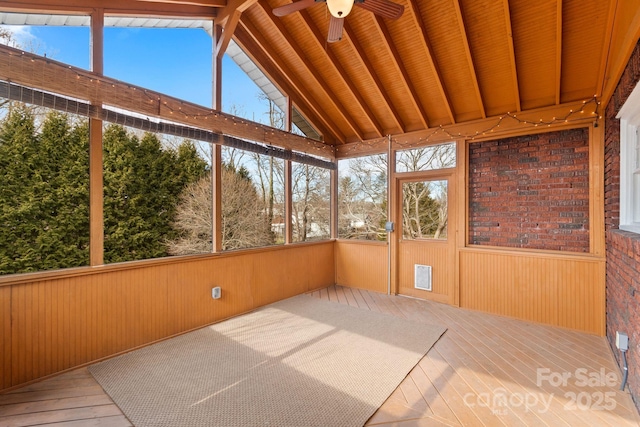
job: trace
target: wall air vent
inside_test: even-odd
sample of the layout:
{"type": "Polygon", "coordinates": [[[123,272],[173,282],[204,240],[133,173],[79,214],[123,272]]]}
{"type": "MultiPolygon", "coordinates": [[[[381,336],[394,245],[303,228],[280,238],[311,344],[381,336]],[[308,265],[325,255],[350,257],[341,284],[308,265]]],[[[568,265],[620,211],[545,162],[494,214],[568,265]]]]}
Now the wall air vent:
{"type": "Polygon", "coordinates": [[[427,291],[432,291],[432,266],[421,265],[415,264],[415,279],[414,288],[427,291]]]}

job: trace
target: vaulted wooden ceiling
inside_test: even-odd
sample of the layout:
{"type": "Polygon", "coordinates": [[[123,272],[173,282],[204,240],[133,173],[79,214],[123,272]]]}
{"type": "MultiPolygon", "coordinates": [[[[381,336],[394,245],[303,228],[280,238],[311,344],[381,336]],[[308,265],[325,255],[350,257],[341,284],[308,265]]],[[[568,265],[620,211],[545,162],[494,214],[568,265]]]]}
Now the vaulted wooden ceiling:
{"type": "MultiPolygon", "coordinates": [[[[600,97],[611,87],[613,63],[625,54],[615,48],[625,37],[638,38],[640,1],[631,0],[392,0],[404,6],[404,14],[398,20],[388,20],[356,6],[346,18],[342,41],[326,43],[330,15],[324,2],[283,17],[274,16],[272,9],[292,2],[288,0],[189,0],[88,1],[30,0],[57,8],[102,6],[114,13],[145,13],[151,15],[214,16],[214,22],[222,29],[221,48],[232,37],[322,134],[326,143],[341,144],[474,121],[503,114],[555,106],[600,97]]],[[[24,3],[16,0],[7,5],[24,3]]]]}
{"type": "Polygon", "coordinates": [[[275,17],[271,11],[289,0],[259,0],[243,13],[235,33],[237,40],[291,94],[295,104],[304,104],[305,111],[327,137],[341,143],[362,140],[484,118],[490,116],[588,99],[601,93],[612,11],[611,2],[575,0],[395,0],[406,8],[399,20],[387,20],[356,7],[346,19],[342,41],[326,44],[329,16],[325,3],[281,18],[275,17]]]}

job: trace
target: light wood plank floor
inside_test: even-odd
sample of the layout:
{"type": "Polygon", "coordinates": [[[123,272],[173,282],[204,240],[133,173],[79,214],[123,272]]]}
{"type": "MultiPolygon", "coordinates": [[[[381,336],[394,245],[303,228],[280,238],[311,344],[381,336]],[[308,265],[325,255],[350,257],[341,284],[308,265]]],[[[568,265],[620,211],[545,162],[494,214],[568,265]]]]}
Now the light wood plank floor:
{"type": "MultiPolygon", "coordinates": [[[[315,297],[411,319],[444,325],[449,329],[366,424],[375,427],[448,426],[638,426],[640,418],[628,393],[619,391],[621,376],[605,339],[576,332],[514,320],[425,301],[335,286],[310,294],[315,297]],[[609,387],[604,373],[616,377],[609,387]]],[[[130,422],[89,374],[85,367],[22,388],[0,396],[0,426],[131,426],[130,422]]]]}

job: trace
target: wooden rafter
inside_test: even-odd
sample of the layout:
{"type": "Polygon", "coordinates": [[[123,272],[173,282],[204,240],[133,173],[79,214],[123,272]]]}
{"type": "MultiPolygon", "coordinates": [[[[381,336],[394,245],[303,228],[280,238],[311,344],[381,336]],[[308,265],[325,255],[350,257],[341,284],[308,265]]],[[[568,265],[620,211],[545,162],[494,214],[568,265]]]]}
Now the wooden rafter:
{"type": "Polygon", "coordinates": [[[606,29],[606,37],[602,47],[603,51],[601,55],[602,60],[601,61],[598,77],[597,92],[594,94],[599,98],[603,96],[605,82],[605,78],[607,71],[608,60],[611,53],[611,42],[612,38],[617,6],[617,2],[612,2],[609,8],[606,29]]]}
{"type": "Polygon", "coordinates": [[[556,23],[556,86],[555,90],[556,94],[556,105],[559,105],[561,101],[561,89],[562,67],[561,68],[562,60],[562,33],[563,29],[562,20],[562,0],[557,0],[556,23]]]}
{"type": "Polygon", "coordinates": [[[343,30],[343,41],[346,41],[350,43],[357,58],[365,68],[375,83],[375,87],[380,95],[384,98],[386,106],[400,131],[404,133],[405,127],[399,113],[393,104],[386,90],[383,89],[384,86],[377,74],[373,66],[367,57],[363,53],[363,49],[360,45],[357,39],[353,34],[353,30],[345,19],[343,30]]]}
{"type": "MultiPolygon", "coordinates": [[[[304,86],[300,80],[296,78],[287,65],[283,63],[279,55],[274,53],[270,43],[266,40],[262,34],[252,23],[246,20],[241,20],[236,30],[236,36],[241,43],[247,47],[247,37],[250,37],[256,49],[245,49],[245,52],[251,56],[256,55],[256,51],[262,52],[266,57],[265,59],[276,68],[282,77],[281,81],[286,81],[292,90],[285,90],[286,94],[292,97],[299,97],[299,100],[293,99],[297,106],[305,105],[310,108],[333,137],[338,141],[342,143],[346,142],[346,138],[335,124],[328,119],[317,101],[309,94],[304,90],[304,86]]],[[[259,61],[255,63],[266,64],[267,62],[259,61]]]]}
{"type": "Polygon", "coordinates": [[[472,83],[474,87],[476,96],[481,113],[482,118],[486,118],[486,112],[480,89],[473,59],[470,48],[469,43],[459,2],[459,0],[455,0],[453,1],[460,31],[463,38],[464,48],[472,79],[472,83]]]}
{"type": "Polygon", "coordinates": [[[365,117],[375,129],[378,136],[383,136],[383,131],[379,122],[360,93],[354,85],[337,58],[329,48],[325,49],[325,39],[313,21],[310,15],[306,10],[302,10],[299,15],[305,23],[312,33],[317,46],[324,53],[331,64],[340,77],[344,84],[348,87],[351,94],[356,100],[358,105],[361,109],[365,117]]]}
{"type": "Polygon", "coordinates": [[[407,9],[404,13],[409,13],[415,23],[420,30],[421,34],[418,38],[427,57],[430,67],[435,75],[436,85],[441,96],[449,119],[451,123],[455,123],[456,121],[450,98],[443,83],[443,78],[436,59],[433,54],[433,50],[431,47],[427,34],[425,24],[421,17],[420,10],[416,0],[409,0],[407,3],[407,9]]]}
{"type": "Polygon", "coordinates": [[[286,41],[287,44],[296,57],[304,63],[309,76],[314,80],[314,84],[323,92],[330,103],[339,113],[339,114],[359,140],[363,140],[364,136],[362,132],[356,125],[353,119],[340,102],[336,98],[330,89],[329,89],[325,80],[315,68],[308,65],[305,59],[306,56],[301,48],[281,22],[280,18],[275,17],[271,12],[271,9],[265,0],[259,0],[258,2],[271,23],[276,27],[278,31],[286,41]]]}
{"type": "Polygon", "coordinates": [[[513,39],[513,34],[510,16],[510,13],[508,0],[503,0],[503,5],[505,20],[505,25],[506,29],[509,48],[509,53],[513,79],[513,87],[515,99],[516,107],[516,111],[521,111],[521,104],[519,91],[518,78],[515,56],[515,51],[513,39]]]}
{"type": "Polygon", "coordinates": [[[392,64],[401,75],[402,77],[402,83],[408,93],[410,100],[417,111],[421,122],[425,128],[429,127],[426,111],[421,103],[417,93],[405,68],[398,52],[394,45],[390,34],[382,18],[372,14],[375,29],[379,32],[382,41],[381,45],[390,55],[392,64]]]}

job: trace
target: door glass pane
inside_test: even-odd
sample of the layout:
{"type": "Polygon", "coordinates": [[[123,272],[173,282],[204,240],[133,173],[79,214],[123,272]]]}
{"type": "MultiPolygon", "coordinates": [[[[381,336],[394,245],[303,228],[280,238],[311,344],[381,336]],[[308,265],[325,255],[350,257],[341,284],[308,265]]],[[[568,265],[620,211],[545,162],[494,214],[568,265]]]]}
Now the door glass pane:
{"type": "Polygon", "coordinates": [[[403,204],[403,239],[447,239],[448,206],[447,199],[447,192],[448,184],[447,180],[424,180],[426,181],[406,182],[402,184],[403,204]]]}

